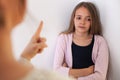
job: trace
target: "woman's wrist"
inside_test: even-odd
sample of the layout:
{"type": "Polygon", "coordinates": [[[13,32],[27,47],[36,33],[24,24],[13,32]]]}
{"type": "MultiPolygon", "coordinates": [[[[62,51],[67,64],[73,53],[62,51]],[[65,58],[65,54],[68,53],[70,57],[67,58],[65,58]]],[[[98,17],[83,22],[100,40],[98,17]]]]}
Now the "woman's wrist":
{"type": "Polygon", "coordinates": [[[27,55],[24,53],[20,56],[23,58],[29,61],[32,59],[28,56],[30,55],[27,55]]]}
{"type": "Polygon", "coordinates": [[[21,62],[26,63],[30,63],[30,60],[28,58],[21,56],[20,59],[21,62]]]}
{"type": "Polygon", "coordinates": [[[29,62],[31,61],[27,59],[22,56],[21,56],[19,60],[20,63],[24,65],[33,67],[33,65],[29,62]]]}

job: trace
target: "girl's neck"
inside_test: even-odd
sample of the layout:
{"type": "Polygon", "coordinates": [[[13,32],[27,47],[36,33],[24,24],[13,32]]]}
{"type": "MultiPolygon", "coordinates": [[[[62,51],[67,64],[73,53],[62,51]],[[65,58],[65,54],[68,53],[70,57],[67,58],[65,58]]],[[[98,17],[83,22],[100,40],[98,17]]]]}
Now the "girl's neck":
{"type": "Polygon", "coordinates": [[[80,39],[89,39],[87,38],[91,35],[87,33],[81,33],[76,31],[75,33],[74,31],[74,36],[78,37],[80,39]]]}

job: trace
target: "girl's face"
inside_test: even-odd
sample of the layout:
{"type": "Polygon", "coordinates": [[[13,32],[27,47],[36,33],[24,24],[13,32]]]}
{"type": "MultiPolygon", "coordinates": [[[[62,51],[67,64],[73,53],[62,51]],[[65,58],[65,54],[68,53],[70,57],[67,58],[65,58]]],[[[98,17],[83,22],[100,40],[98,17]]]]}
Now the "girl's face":
{"type": "Polygon", "coordinates": [[[80,7],[80,8],[76,10],[74,19],[75,31],[76,33],[76,31],[80,33],[88,33],[89,29],[90,29],[91,21],[91,16],[88,10],[84,7],[80,7]]]}

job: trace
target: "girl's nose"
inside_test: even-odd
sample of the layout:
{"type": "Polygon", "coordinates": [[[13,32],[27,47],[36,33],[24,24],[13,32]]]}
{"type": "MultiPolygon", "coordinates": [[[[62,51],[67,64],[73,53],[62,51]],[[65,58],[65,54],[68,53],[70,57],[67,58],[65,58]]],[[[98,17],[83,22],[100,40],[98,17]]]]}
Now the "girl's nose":
{"type": "Polygon", "coordinates": [[[84,25],[85,24],[85,20],[83,19],[82,19],[79,21],[81,22],[79,23],[84,25]]]}

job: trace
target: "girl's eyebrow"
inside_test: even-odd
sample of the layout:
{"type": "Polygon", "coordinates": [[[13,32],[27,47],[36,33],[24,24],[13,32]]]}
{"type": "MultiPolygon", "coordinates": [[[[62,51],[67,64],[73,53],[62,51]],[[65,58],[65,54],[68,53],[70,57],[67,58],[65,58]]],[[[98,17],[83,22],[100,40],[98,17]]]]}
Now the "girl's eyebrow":
{"type": "MultiPolygon", "coordinates": [[[[80,15],[74,15],[77,16],[82,16],[80,15]]],[[[91,16],[87,16],[85,17],[89,17],[91,16]]]]}

